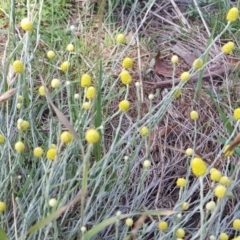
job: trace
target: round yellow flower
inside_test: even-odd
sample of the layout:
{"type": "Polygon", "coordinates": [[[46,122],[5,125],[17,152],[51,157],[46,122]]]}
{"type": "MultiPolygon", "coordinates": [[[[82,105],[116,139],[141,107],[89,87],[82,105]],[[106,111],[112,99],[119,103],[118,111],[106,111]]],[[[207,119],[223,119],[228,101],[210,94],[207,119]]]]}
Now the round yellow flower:
{"type": "Polygon", "coordinates": [[[85,134],[85,138],[88,143],[92,143],[94,144],[98,142],[99,142],[100,138],[100,135],[98,131],[94,129],[90,129],[88,130],[87,130],[85,134]]]}
{"type": "Polygon", "coordinates": [[[19,153],[23,152],[25,148],[25,144],[23,142],[19,141],[20,142],[15,143],[15,150],[19,153]]]}
{"type": "Polygon", "coordinates": [[[51,207],[55,207],[57,204],[57,200],[55,198],[51,198],[49,201],[49,206],[51,207]]]}
{"type": "Polygon", "coordinates": [[[216,203],[213,201],[211,201],[206,204],[206,209],[209,211],[211,211],[215,209],[216,207],[216,203]]]}
{"type": "Polygon", "coordinates": [[[43,150],[41,147],[36,147],[35,149],[34,147],[33,153],[35,157],[41,157],[42,156],[44,151],[43,150]]]}
{"type": "Polygon", "coordinates": [[[185,152],[187,156],[192,156],[194,152],[192,148],[187,148],[185,152]]]}
{"type": "Polygon", "coordinates": [[[55,160],[56,154],[57,154],[57,150],[53,148],[50,148],[47,152],[46,157],[47,155],[47,158],[51,160],[55,160]]]}
{"type": "Polygon", "coordinates": [[[240,219],[235,219],[233,222],[233,228],[236,230],[240,230],[240,219]]]}
{"type": "Polygon", "coordinates": [[[6,209],[6,203],[1,201],[0,202],[0,213],[4,212],[6,209]]]}
{"type": "Polygon", "coordinates": [[[200,158],[198,157],[196,157],[192,159],[191,164],[192,171],[195,176],[199,177],[205,175],[207,171],[207,167],[205,162],[200,158]]]}
{"type": "Polygon", "coordinates": [[[74,51],[74,45],[72,44],[68,44],[67,47],[67,51],[71,52],[74,51]]]}
{"type": "Polygon", "coordinates": [[[149,168],[151,165],[151,161],[149,160],[144,160],[143,165],[144,168],[149,168]]]}
{"type": "Polygon", "coordinates": [[[240,108],[238,108],[234,110],[233,116],[235,120],[240,120],[240,108]]]}
{"type": "Polygon", "coordinates": [[[196,120],[200,117],[199,116],[197,111],[191,111],[190,113],[190,117],[192,120],[196,120]]]}
{"type": "Polygon", "coordinates": [[[55,79],[52,79],[51,83],[51,87],[54,88],[59,88],[61,85],[61,83],[59,79],[53,78],[55,79]]]}
{"type": "Polygon", "coordinates": [[[195,59],[193,63],[193,67],[195,70],[200,69],[203,65],[203,60],[199,58],[200,59],[195,59]]]}
{"type": "Polygon", "coordinates": [[[226,191],[227,191],[226,187],[222,185],[219,185],[215,187],[214,192],[215,196],[220,199],[224,197],[226,195],[226,191]]]}
{"type": "Polygon", "coordinates": [[[21,95],[18,96],[18,101],[21,102],[23,102],[23,96],[21,95]]]}
{"type": "Polygon", "coordinates": [[[91,105],[90,102],[84,102],[82,106],[84,110],[87,110],[85,111],[89,110],[91,105]]]}
{"type": "Polygon", "coordinates": [[[187,183],[186,179],[184,178],[178,178],[176,183],[178,187],[185,187],[187,183]]]}
{"type": "Polygon", "coordinates": [[[66,61],[62,63],[60,67],[63,72],[64,72],[68,71],[70,64],[68,61],[66,61]]]}
{"type": "Polygon", "coordinates": [[[51,59],[55,57],[55,55],[54,51],[51,51],[51,50],[47,52],[47,56],[50,60],[51,59]]]}
{"type": "Polygon", "coordinates": [[[90,100],[94,99],[96,95],[96,88],[92,86],[91,86],[87,88],[86,94],[86,98],[90,100]]]}
{"type": "Polygon", "coordinates": [[[72,134],[68,131],[64,131],[64,133],[63,131],[60,137],[61,141],[66,144],[70,143],[71,142],[73,138],[72,134]]]}
{"type": "Polygon", "coordinates": [[[221,180],[222,175],[220,171],[216,170],[211,172],[210,173],[210,177],[212,181],[219,182],[220,178],[221,180]]]}
{"type": "Polygon", "coordinates": [[[140,128],[140,133],[143,137],[144,136],[148,135],[149,131],[147,127],[145,126],[144,126],[140,128]]]}
{"type": "Polygon", "coordinates": [[[164,231],[168,229],[168,223],[166,221],[163,221],[159,222],[158,226],[159,230],[164,231]]]}
{"type": "Polygon", "coordinates": [[[226,176],[222,176],[219,181],[219,183],[223,184],[221,185],[229,186],[231,184],[231,180],[226,176]]]}
{"type": "Polygon", "coordinates": [[[125,112],[129,110],[130,108],[130,102],[127,100],[123,100],[119,103],[118,107],[119,105],[119,110],[123,112],[125,112]]]}
{"type": "Polygon", "coordinates": [[[15,73],[22,73],[24,71],[24,67],[23,63],[19,60],[15,60],[13,63],[13,69],[15,73]]]}
{"type": "Polygon", "coordinates": [[[17,109],[21,109],[22,105],[21,103],[17,103],[16,107],[17,109]]]}
{"type": "Polygon", "coordinates": [[[0,135],[0,144],[3,144],[5,141],[4,137],[1,133],[0,135]]]}
{"type": "Polygon", "coordinates": [[[33,29],[33,25],[31,21],[27,18],[23,18],[25,19],[22,19],[20,24],[21,28],[25,31],[31,31],[33,29]]]}
{"type": "Polygon", "coordinates": [[[123,70],[120,75],[120,79],[122,83],[126,85],[131,84],[132,80],[132,78],[129,72],[125,70],[123,70]]]}
{"type": "Polygon", "coordinates": [[[226,43],[224,46],[223,44],[222,51],[224,54],[229,54],[233,51],[235,46],[233,42],[230,42],[226,43]]]}
{"type": "Polygon", "coordinates": [[[88,74],[84,74],[81,78],[81,87],[85,88],[86,87],[90,87],[92,83],[92,80],[90,75],[88,74]]]}
{"type": "Polygon", "coordinates": [[[225,157],[229,157],[233,155],[234,153],[234,149],[233,149],[230,151],[228,151],[228,150],[230,146],[231,145],[226,145],[224,148],[223,152],[225,157]]]}
{"type": "Polygon", "coordinates": [[[188,81],[190,78],[190,76],[189,72],[183,72],[180,77],[181,81],[187,82],[185,81],[188,81]]]}
{"type": "Polygon", "coordinates": [[[179,98],[181,95],[181,89],[177,89],[174,93],[174,95],[173,95],[175,99],[179,98]]]}
{"type": "Polygon", "coordinates": [[[238,8],[234,7],[230,9],[227,14],[226,19],[227,21],[231,22],[235,22],[238,18],[239,12],[238,8]]]}
{"type": "Polygon", "coordinates": [[[133,219],[131,218],[127,218],[125,222],[125,224],[129,227],[131,227],[133,224],[133,219]]]}
{"type": "Polygon", "coordinates": [[[219,240],[229,240],[229,236],[225,233],[221,233],[219,236],[219,240]]]}
{"type": "Polygon", "coordinates": [[[56,144],[50,144],[49,149],[56,149],[57,148],[56,144]]]}
{"type": "Polygon", "coordinates": [[[116,41],[119,43],[124,44],[126,43],[126,39],[124,34],[118,34],[116,37],[116,41]]]}
{"type": "Polygon", "coordinates": [[[124,58],[122,63],[122,67],[128,69],[128,68],[132,68],[133,64],[133,60],[131,58],[127,57],[125,58],[124,58]]]}
{"type": "Polygon", "coordinates": [[[18,121],[17,125],[17,129],[21,131],[26,131],[30,126],[29,122],[25,120],[21,121],[18,121]]]}
{"type": "Polygon", "coordinates": [[[185,230],[181,228],[178,228],[176,231],[176,236],[179,238],[184,238],[185,236],[185,230]]]}
{"type": "Polygon", "coordinates": [[[43,96],[45,96],[45,90],[44,86],[40,86],[38,90],[40,95],[43,96]]]}
{"type": "Polygon", "coordinates": [[[173,55],[171,59],[171,62],[174,64],[178,63],[179,59],[177,55],[173,55]]]}
{"type": "Polygon", "coordinates": [[[184,210],[185,211],[189,209],[189,203],[188,202],[184,202],[181,206],[182,210],[184,210]]]}

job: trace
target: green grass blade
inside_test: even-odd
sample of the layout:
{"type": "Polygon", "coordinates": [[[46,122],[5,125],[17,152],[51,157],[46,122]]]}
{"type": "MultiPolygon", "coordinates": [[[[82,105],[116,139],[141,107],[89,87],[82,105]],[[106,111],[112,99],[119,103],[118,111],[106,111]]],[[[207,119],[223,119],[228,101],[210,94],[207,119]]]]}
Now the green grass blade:
{"type": "MultiPolygon", "coordinates": [[[[95,123],[95,128],[99,128],[101,126],[102,122],[102,117],[101,113],[102,101],[101,91],[102,79],[102,61],[100,61],[99,70],[98,85],[98,89],[97,98],[95,102],[95,110],[96,114],[95,123]]],[[[98,161],[101,159],[101,149],[100,142],[94,146],[94,150],[95,160],[98,161]]]]}
{"type": "Polygon", "coordinates": [[[4,230],[0,227],[0,240],[9,240],[9,239],[4,230]]]}
{"type": "Polygon", "coordinates": [[[149,215],[153,216],[168,215],[174,214],[176,212],[169,210],[164,210],[158,211],[152,210],[154,211],[149,210],[151,211],[140,212],[136,213],[128,214],[121,215],[117,217],[117,216],[112,217],[101,222],[84,234],[84,240],[88,240],[92,239],[95,235],[101,231],[106,227],[117,222],[119,219],[123,219],[134,216],[139,215],[145,215],[149,216],[149,215]]]}

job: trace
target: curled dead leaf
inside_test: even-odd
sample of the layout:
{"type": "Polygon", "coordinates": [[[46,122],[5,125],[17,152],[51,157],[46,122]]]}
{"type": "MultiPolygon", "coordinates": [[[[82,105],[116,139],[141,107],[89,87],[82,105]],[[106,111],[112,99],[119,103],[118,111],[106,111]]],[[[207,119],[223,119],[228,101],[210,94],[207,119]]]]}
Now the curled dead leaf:
{"type": "Polygon", "coordinates": [[[11,89],[7,91],[0,95],[0,103],[3,103],[7,101],[16,93],[17,89],[18,88],[15,88],[11,89]]]}

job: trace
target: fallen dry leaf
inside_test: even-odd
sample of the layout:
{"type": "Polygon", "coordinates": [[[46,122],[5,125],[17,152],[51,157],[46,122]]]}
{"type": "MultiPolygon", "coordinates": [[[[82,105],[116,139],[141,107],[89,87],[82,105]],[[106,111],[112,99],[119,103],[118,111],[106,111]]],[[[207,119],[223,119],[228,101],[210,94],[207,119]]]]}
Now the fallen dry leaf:
{"type": "Polygon", "coordinates": [[[0,103],[3,103],[7,101],[16,93],[17,89],[18,88],[15,88],[11,89],[7,91],[0,95],[0,103]]]}
{"type": "Polygon", "coordinates": [[[172,77],[173,70],[172,67],[170,68],[165,65],[162,60],[161,58],[160,60],[160,51],[155,58],[155,60],[154,71],[159,74],[165,77],[172,77]]]}

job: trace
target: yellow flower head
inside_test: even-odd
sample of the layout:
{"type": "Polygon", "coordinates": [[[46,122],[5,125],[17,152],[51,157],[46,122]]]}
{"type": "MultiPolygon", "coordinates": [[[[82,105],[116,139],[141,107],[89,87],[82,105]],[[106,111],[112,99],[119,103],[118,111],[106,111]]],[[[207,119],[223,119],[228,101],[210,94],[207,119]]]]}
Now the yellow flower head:
{"type": "Polygon", "coordinates": [[[213,201],[211,201],[206,204],[206,209],[209,211],[211,211],[215,209],[216,207],[216,203],[213,201]]]}
{"type": "Polygon", "coordinates": [[[43,96],[45,96],[45,90],[44,86],[40,86],[38,90],[40,95],[43,96]]]}
{"type": "Polygon", "coordinates": [[[125,112],[129,110],[130,108],[130,102],[127,100],[123,100],[119,103],[118,107],[119,105],[119,110],[123,112],[125,112]]]}
{"type": "Polygon", "coordinates": [[[192,120],[196,120],[200,117],[199,116],[197,111],[191,111],[190,113],[190,117],[192,120]]]}
{"type": "Polygon", "coordinates": [[[222,51],[224,54],[229,54],[233,51],[235,46],[233,42],[230,42],[226,43],[224,46],[223,44],[222,51]]]}
{"type": "Polygon", "coordinates": [[[219,236],[219,240],[229,240],[229,236],[225,233],[221,233],[219,236]]]}
{"type": "Polygon", "coordinates": [[[22,19],[20,24],[22,29],[25,31],[31,31],[33,29],[33,25],[31,21],[27,18],[23,18],[25,19],[22,19]]]}
{"type": "Polygon", "coordinates": [[[159,222],[158,226],[159,230],[164,231],[168,229],[168,223],[166,221],[163,221],[159,222]]]}
{"type": "Polygon", "coordinates": [[[51,50],[47,52],[47,56],[50,60],[51,59],[55,57],[55,55],[54,51],[51,51],[51,50]]]}
{"type": "Polygon", "coordinates": [[[234,111],[233,116],[235,120],[240,120],[240,108],[236,108],[234,111]]]}
{"type": "Polygon", "coordinates": [[[25,148],[25,144],[23,142],[19,141],[20,142],[15,143],[15,150],[19,153],[23,152],[25,148]]]}
{"type": "Polygon", "coordinates": [[[35,157],[41,157],[42,156],[44,152],[42,148],[40,147],[36,147],[35,149],[34,147],[33,153],[35,157]]]}
{"type": "Polygon", "coordinates": [[[149,160],[144,160],[143,165],[144,168],[149,168],[151,165],[151,161],[149,160]]]}
{"type": "Polygon", "coordinates": [[[193,63],[193,67],[195,70],[200,69],[203,65],[203,60],[199,58],[200,59],[195,59],[193,63]]]}
{"type": "Polygon", "coordinates": [[[51,207],[55,207],[57,204],[58,203],[56,199],[55,198],[51,198],[49,201],[49,206],[51,207]]]}
{"type": "Polygon", "coordinates": [[[116,39],[117,43],[124,44],[126,43],[126,39],[124,34],[118,34],[116,37],[116,39]]]}
{"type": "Polygon", "coordinates": [[[99,132],[95,129],[88,129],[85,134],[85,138],[88,143],[91,143],[95,144],[95,143],[99,142],[100,138],[100,136],[99,132]]]}
{"type": "Polygon", "coordinates": [[[63,72],[64,72],[68,71],[70,64],[68,61],[66,61],[62,63],[60,67],[63,72]]]}
{"type": "Polygon", "coordinates": [[[180,77],[181,81],[184,81],[185,82],[189,80],[190,78],[190,73],[188,72],[183,72],[180,77]]]}
{"type": "Polygon", "coordinates": [[[129,227],[131,227],[133,224],[133,219],[131,218],[127,218],[125,222],[125,224],[129,227]]]}
{"type": "Polygon", "coordinates": [[[225,157],[229,157],[233,155],[234,153],[234,149],[233,149],[230,151],[228,151],[228,150],[230,146],[231,145],[226,145],[224,148],[223,152],[225,157]]]}
{"type": "Polygon", "coordinates": [[[185,152],[187,156],[192,156],[194,152],[192,148],[187,148],[185,152]]]}
{"type": "Polygon", "coordinates": [[[132,68],[133,64],[133,60],[131,58],[127,57],[125,58],[124,58],[122,63],[122,67],[128,69],[128,68],[132,68]]]}
{"type": "Polygon", "coordinates": [[[210,173],[210,177],[212,181],[219,182],[220,178],[221,180],[222,175],[220,171],[216,170],[211,172],[210,173]]]}
{"type": "Polygon", "coordinates": [[[17,125],[17,129],[21,131],[26,131],[30,126],[29,122],[24,120],[22,121],[21,122],[22,119],[19,120],[21,121],[18,121],[17,125]]]}
{"type": "Polygon", "coordinates": [[[87,88],[86,94],[86,98],[90,100],[95,98],[96,94],[96,88],[92,86],[91,86],[87,88]]]}
{"type": "Polygon", "coordinates": [[[62,131],[60,138],[63,143],[67,144],[71,142],[73,138],[72,134],[68,131],[64,131],[63,133],[62,131]]]}
{"type": "Polygon", "coordinates": [[[194,157],[196,158],[193,158],[191,162],[191,166],[193,174],[197,177],[200,177],[206,174],[207,170],[207,167],[205,162],[200,158],[198,157],[194,157]]]}
{"type": "Polygon", "coordinates": [[[51,160],[55,160],[56,154],[57,154],[57,150],[53,148],[50,148],[47,152],[46,157],[51,160]]]}
{"type": "Polygon", "coordinates": [[[92,83],[91,76],[88,74],[84,74],[81,78],[81,87],[85,88],[86,87],[90,87],[92,83]]]}
{"type": "Polygon", "coordinates": [[[24,67],[23,63],[19,60],[15,60],[13,63],[13,69],[15,73],[22,73],[24,71],[24,67]]]}
{"type": "Polygon", "coordinates": [[[149,131],[147,127],[146,126],[142,126],[140,129],[140,133],[143,137],[144,136],[148,135],[149,131]]]}
{"type": "Polygon", "coordinates": [[[173,55],[171,59],[171,62],[174,64],[178,63],[179,59],[177,55],[173,55]]]}
{"type": "Polygon", "coordinates": [[[235,219],[233,222],[233,228],[236,230],[240,230],[240,219],[235,219]]]}
{"type": "Polygon", "coordinates": [[[219,185],[215,187],[214,192],[215,196],[220,199],[224,197],[225,196],[227,191],[226,187],[222,185],[219,185]]]}
{"type": "Polygon", "coordinates": [[[178,178],[176,183],[178,187],[185,187],[187,183],[186,179],[184,178],[178,178]]]}
{"type": "Polygon", "coordinates": [[[21,109],[22,105],[21,103],[17,103],[16,107],[18,108],[16,109],[21,109]]]}
{"type": "Polygon", "coordinates": [[[181,95],[181,89],[177,89],[174,93],[174,95],[173,95],[175,99],[179,98],[181,95]]]}
{"type": "Polygon", "coordinates": [[[20,95],[18,97],[18,102],[22,102],[23,101],[23,97],[24,96],[20,95]]]}
{"type": "Polygon", "coordinates": [[[74,45],[72,44],[68,44],[67,47],[67,51],[71,52],[74,51],[74,45]]]}
{"type": "Polygon", "coordinates": [[[223,185],[227,186],[227,187],[231,185],[231,180],[226,176],[222,176],[219,181],[219,183],[221,183],[223,185]]]}
{"type": "Polygon", "coordinates": [[[181,228],[178,228],[176,231],[176,236],[179,238],[184,238],[185,236],[185,230],[181,228]]]}
{"type": "Polygon", "coordinates": [[[120,79],[122,83],[126,85],[131,84],[132,80],[132,78],[129,72],[125,70],[123,70],[120,75],[120,79]]]}
{"type": "Polygon", "coordinates": [[[59,79],[53,78],[55,79],[52,79],[51,83],[51,87],[54,88],[59,88],[61,85],[61,83],[59,79]]]}
{"type": "Polygon", "coordinates": [[[181,206],[182,210],[184,210],[185,211],[189,209],[189,203],[188,202],[184,202],[181,206]]]}
{"type": "Polygon", "coordinates": [[[3,144],[5,141],[4,137],[1,133],[0,135],[0,144],[3,144]]]}
{"type": "Polygon", "coordinates": [[[238,18],[239,13],[238,8],[234,7],[230,9],[227,14],[226,19],[227,21],[231,22],[235,22],[238,18]]]}
{"type": "Polygon", "coordinates": [[[90,102],[84,102],[82,106],[84,110],[87,110],[85,111],[89,110],[91,105],[90,102]]]}
{"type": "Polygon", "coordinates": [[[4,212],[6,209],[6,203],[1,201],[0,202],[0,213],[4,212]]]}

